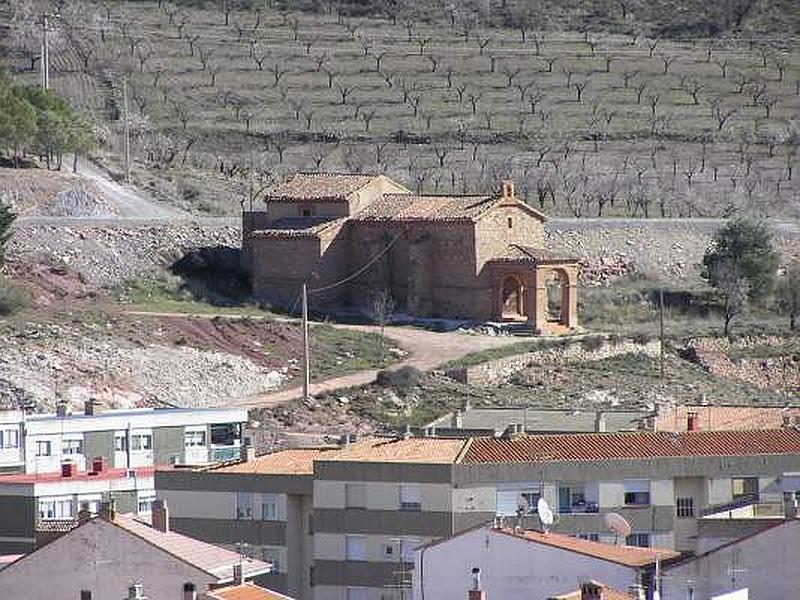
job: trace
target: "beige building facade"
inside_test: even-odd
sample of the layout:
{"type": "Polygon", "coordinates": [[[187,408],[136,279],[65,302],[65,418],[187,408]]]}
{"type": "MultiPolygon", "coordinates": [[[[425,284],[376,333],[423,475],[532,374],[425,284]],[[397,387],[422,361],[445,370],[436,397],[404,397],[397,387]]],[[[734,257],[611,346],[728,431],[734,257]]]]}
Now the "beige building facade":
{"type": "Polygon", "coordinates": [[[304,450],[305,461],[300,465],[295,450],[280,451],[246,463],[204,471],[175,469],[156,472],[157,496],[169,500],[176,527],[201,539],[229,545],[248,538],[253,544],[279,548],[287,558],[282,582],[274,579],[270,587],[307,600],[397,600],[409,597],[415,547],[488,522],[498,516],[529,529],[540,527],[536,510],[538,499],[544,496],[556,514],[558,533],[601,542],[614,542],[614,535],[605,527],[604,516],[611,511],[623,515],[633,527],[627,545],[689,551],[697,550],[698,521],[704,514],[747,504],[780,502],[784,494],[799,491],[800,431],[788,429],[767,431],[666,433],[648,432],[450,439],[430,437],[370,438],[336,448],[304,450]],[[286,494],[286,513],[277,507],[278,524],[270,526],[270,537],[255,538],[260,514],[237,516],[239,492],[286,494]],[[209,508],[200,521],[191,517],[204,502],[209,508]],[[212,503],[211,491],[226,493],[212,503]],[[236,478],[222,471],[237,470],[236,478]],[[303,510],[288,510],[293,503],[303,510]]]}
{"type": "Polygon", "coordinates": [[[375,294],[389,294],[398,311],[421,317],[440,317],[497,321],[517,321],[540,333],[561,333],[577,328],[577,260],[556,255],[544,247],[543,224],[546,217],[517,197],[513,182],[504,182],[498,194],[482,196],[419,196],[381,175],[313,174],[299,173],[267,196],[264,210],[244,212],[242,259],[252,278],[254,296],[264,302],[285,307],[296,306],[303,282],[309,287],[311,306],[368,308],[375,294]]]}

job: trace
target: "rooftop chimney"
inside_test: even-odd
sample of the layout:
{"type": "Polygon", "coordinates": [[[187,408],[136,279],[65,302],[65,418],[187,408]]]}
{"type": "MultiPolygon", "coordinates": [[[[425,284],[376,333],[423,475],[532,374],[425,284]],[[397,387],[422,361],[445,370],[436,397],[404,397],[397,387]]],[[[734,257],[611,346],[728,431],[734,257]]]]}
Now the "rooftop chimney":
{"type": "Polygon", "coordinates": [[[169,522],[169,514],[166,500],[161,499],[152,501],[152,506],[151,519],[153,528],[165,533],[169,533],[170,529],[169,522]]]}
{"type": "Polygon", "coordinates": [[[64,417],[68,416],[68,403],[62,400],[56,404],[56,413],[57,417],[64,417]]]}
{"type": "Polygon", "coordinates": [[[406,439],[413,437],[413,436],[410,424],[406,424],[404,429],[403,438],[406,439]]]}
{"type": "Polygon", "coordinates": [[[603,587],[595,582],[585,582],[581,584],[580,592],[581,590],[580,600],[603,600],[603,587]]]}
{"type": "Polygon", "coordinates": [[[195,584],[191,583],[185,583],[183,587],[183,600],[196,600],[197,597],[195,584]]]}
{"type": "Polygon", "coordinates": [[[695,412],[688,412],[687,415],[687,431],[691,432],[698,430],[698,414],[695,412]]]}
{"type": "Polygon", "coordinates": [[[78,466],[76,462],[70,460],[61,462],[61,473],[62,477],[68,478],[73,477],[77,474],[78,470],[78,466]]]}
{"type": "Polygon", "coordinates": [[[256,451],[254,447],[249,443],[245,443],[240,449],[240,458],[242,462],[250,462],[256,459],[256,451]]]}
{"type": "Polygon", "coordinates": [[[515,185],[513,180],[503,180],[501,187],[501,194],[503,199],[510,199],[515,198],[515,185]]]}
{"type": "Polygon", "coordinates": [[[146,600],[147,597],[144,594],[143,585],[139,583],[135,583],[128,587],[128,594],[125,600],[146,600]]]}
{"type": "Polygon", "coordinates": [[[453,413],[452,422],[452,427],[456,429],[461,429],[463,426],[463,415],[462,411],[458,410],[453,413]]]}
{"type": "Polygon", "coordinates": [[[596,433],[607,432],[607,421],[603,411],[599,410],[595,412],[594,430],[596,433]]]}
{"type": "Polygon", "coordinates": [[[468,594],[468,600],[486,600],[485,592],[481,589],[481,571],[479,567],[475,567],[471,569],[472,581],[472,586],[468,594]]]}
{"type": "Polygon", "coordinates": [[[116,516],[116,503],[114,499],[111,499],[105,502],[101,502],[100,507],[99,513],[100,517],[108,521],[114,521],[116,516]]]}
{"type": "Polygon", "coordinates": [[[233,581],[234,585],[243,585],[243,567],[241,563],[237,563],[233,565],[233,581]]]}
{"type": "Polygon", "coordinates": [[[102,413],[103,408],[103,404],[98,400],[94,398],[87,400],[84,404],[84,414],[88,416],[92,416],[97,415],[102,413]]]}

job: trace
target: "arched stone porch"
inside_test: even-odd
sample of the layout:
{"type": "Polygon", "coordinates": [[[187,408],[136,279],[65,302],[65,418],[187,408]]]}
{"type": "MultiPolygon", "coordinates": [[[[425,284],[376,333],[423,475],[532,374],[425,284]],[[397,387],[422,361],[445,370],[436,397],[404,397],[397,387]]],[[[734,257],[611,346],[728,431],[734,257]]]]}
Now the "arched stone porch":
{"type": "Polygon", "coordinates": [[[577,263],[570,261],[555,261],[541,262],[528,259],[511,261],[507,260],[495,262],[492,266],[493,294],[495,299],[494,318],[502,321],[525,322],[535,333],[550,334],[566,333],[577,328],[577,263]]]}

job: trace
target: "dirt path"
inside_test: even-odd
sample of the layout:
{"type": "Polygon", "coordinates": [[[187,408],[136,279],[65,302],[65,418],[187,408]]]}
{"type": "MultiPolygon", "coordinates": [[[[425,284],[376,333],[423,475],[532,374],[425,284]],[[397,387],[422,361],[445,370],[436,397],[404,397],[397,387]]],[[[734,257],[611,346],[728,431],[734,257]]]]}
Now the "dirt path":
{"type": "MultiPolygon", "coordinates": [[[[505,346],[523,341],[521,338],[512,336],[498,336],[472,335],[454,332],[436,332],[408,327],[388,326],[385,332],[388,337],[408,352],[408,357],[391,367],[395,369],[404,366],[411,366],[424,371],[430,370],[444,363],[461,357],[469,353],[505,346]]],[[[375,380],[378,369],[368,369],[312,383],[309,391],[313,395],[370,383],[375,380]]],[[[302,397],[302,384],[279,391],[231,400],[232,405],[251,407],[269,407],[302,397]]],[[[256,319],[268,317],[244,317],[237,315],[214,313],[204,314],[136,311],[126,313],[134,316],[203,318],[256,319]]],[[[370,325],[331,324],[336,328],[377,333],[380,328],[370,325]]],[[[299,322],[294,318],[269,316],[270,319],[292,322],[299,322]]]]}

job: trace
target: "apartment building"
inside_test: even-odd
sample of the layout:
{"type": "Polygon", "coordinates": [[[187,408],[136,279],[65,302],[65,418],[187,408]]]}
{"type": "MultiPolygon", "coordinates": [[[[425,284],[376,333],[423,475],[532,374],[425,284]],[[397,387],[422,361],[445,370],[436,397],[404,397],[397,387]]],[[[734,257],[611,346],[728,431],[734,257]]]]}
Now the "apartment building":
{"type": "Polygon", "coordinates": [[[285,531],[304,532],[304,542],[291,542],[287,534],[277,534],[270,541],[287,552],[285,574],[288,582],[303,578],[304,584],[291,594],[307,600],[390,600],[409,598],[414,547],[490,521],[497,515],[518,519],[523,528],[538,528],[537,500],[544,496],[557,516],[555,527],[557,532],[594,541],[615,541],[603,523],[606,512],[620,512],[633,526],[626,545],[690,551],[695,549],[698,518],[721,508],[782,500],[784,493],[797,493],[800,462],[800,432],[791,428],[778,430],[669,433],[650,432],[496,437],[461,439],[425,437],[368,438],[336,448],[305,450],[303,468],[292,474],[297,456],[285,451],[240,464],[208,469],[157,471],[156,478],[157,495],[169,500],[177,529],[215,543],[237,544],[249,522],[264,519],[263,494],[274,494],[279,505],[295,494],[304,511],[286,511],[285,531]],[[201,505],[223,523],[191,522],[201,505]],[[218,472],[231,468],[239,473],[218,472]]]}
{"type": "Polygon", "coordinates": [[[60,405],[56,413],[44,414],[25,414],[20,411],[0,411],[0,472],[48,473],[59,471],[62,462],[68,460],[77,464],[79,470],[86,470],[95,457],[104,457],[112,468],[133,468],[157,465],[180,464],[198,465],[239,458],[243,427],[247,420],[247,410],[223,408],[200,409],[164,408],[146,409],[104,410],[97,402],[88,401],[82,413],[69,413],[64,405],[60,405]]]}
{"type": "Polygon", "coordinates": [[[92,514],[97,514],[102,503],[113,500],[120,511],[143,515],[149,515],[155,495],[153,466],[130,469],[110,469],[104,459],[98,459],[88,471],[78,471],[72,463],[65,464],[62,470],[54,473],[10,474],[0,476],[0,554],[27,553],[70,530],[77,525],[77,518],[80,510],[85,510],[92,514]]]}
{"type": "Polygon", "coordinates": [[[315,460],[336,451],[336,447],[302,448],[280,451],[237,463],[201,469],[170,468],[157,470],[158,498],[166,500],[171,508],[173,527],[178,531],[205,541],[240,551],[249,556],[272,563],[272,573],[257,578],[258,582],[271,589],[300,598],[311,598],[314,532],[313,513],[313,469],[315,460]]]}

